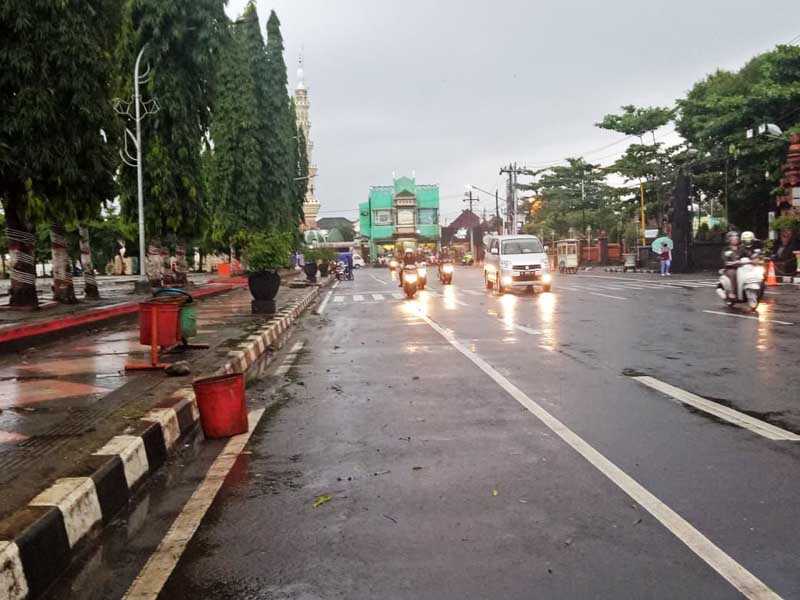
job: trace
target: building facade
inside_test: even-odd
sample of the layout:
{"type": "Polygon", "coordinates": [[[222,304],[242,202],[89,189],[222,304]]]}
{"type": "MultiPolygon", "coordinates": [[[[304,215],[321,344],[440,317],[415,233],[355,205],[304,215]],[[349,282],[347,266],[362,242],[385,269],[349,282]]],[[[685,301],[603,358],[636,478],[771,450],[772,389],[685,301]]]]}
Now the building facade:
{"type": "Polygon", "coordinates": [[[394,179],[392,186],[370,186],[368,201],[359,205],[359,227],[361,238],[368,247],[370,259],[373,260],[380,256],[397,254],[407,248],[424,251],[437,251],[440,239],[439,212],[439,185],[417,185],[415,178],[402,177],[394,179]]]}
{"type": "Polygon", "coordinates": [[[315,194],[315,186],[318,169],[313,160],[313,142],[311,137],[310,106],[309,96],[304,79],[303,59],[301,55],[297,72],[297,84],[294,94],[294,101],[298,128],[302,128],[306,141],[306,149],[309,166],[308,179],[305,200],[303,205],[306,229],[316,229],[316,222],[320,207],[320,203],[315,194]]]}

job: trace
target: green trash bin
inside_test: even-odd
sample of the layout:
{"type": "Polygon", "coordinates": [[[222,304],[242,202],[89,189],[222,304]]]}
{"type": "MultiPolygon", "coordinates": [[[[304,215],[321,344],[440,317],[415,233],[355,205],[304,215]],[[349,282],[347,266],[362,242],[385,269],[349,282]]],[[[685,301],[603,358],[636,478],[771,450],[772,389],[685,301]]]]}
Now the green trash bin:
{"type": "Polygon", "coordinates": [[[185,339],[196,336],[197,332],[196,305],[193,303],[186,303],[181,307],[180,314],[180,325],[181,337],[185,339]]]}
{"type": "Polygon", "coordinates": [[[197,335],[197,327],[196,306],[191,295],[184,291],[176,288],[162,288],[155,293],[156,298],[160,299],[175,298],[182,298],[184,302],[181,307],[179,316],[180,338],[184,341],[189,338],[197,335]]]}

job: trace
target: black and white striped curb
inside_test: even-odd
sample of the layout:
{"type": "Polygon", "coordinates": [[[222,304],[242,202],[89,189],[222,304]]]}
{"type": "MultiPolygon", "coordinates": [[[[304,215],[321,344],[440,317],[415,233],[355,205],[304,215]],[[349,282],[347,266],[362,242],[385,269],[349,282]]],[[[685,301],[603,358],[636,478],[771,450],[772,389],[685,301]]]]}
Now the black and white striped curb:
{"type": "MultiPolygon", "coordinates": [[[[86,539],[87,534],[107,524],[127,503],[137,488],[166,461],[171,451],[182,437],[194,429],[200,419],[193,388],[183,388],[171,396],[163,405],[149,411],[120,435],[114,437],[79,465],[68,477],[58,479],[25,507],[0,523],[0,600],[20,600],[39,597],[66,568],[74,553],[86,539]]],[[[270,350],[298,317],[319,298],[320,288],[316,287],[280,311],[259,333],[249,337],[238,350],[231,352],[228,362],[216,373],[246,372],[263,357],[271,362],[270,350]]]]}

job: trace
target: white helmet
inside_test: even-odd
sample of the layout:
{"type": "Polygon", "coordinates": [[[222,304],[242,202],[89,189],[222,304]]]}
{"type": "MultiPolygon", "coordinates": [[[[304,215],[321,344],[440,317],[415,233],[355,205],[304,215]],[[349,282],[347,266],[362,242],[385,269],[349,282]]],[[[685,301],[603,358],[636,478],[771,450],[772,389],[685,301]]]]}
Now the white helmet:
{"type": "Polygon", "coordinates": [[[752,245],[755,240],[755,237],[752,231],[746,231],[741,234],[741,242],[746,246],[752,245]]]}

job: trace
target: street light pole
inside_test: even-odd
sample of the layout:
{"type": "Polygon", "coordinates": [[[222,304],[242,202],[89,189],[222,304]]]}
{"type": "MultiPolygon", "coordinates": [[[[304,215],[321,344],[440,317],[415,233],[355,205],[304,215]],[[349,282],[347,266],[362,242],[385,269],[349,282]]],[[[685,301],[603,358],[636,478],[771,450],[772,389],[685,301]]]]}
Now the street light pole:
{"type": "MultiPolygon", "coordinates": [[[[469,202],[469,211],[471,215],[474,215],[472,208],[473,208],[473,202],[478,202],[479,198],[473,199],[472,190],[472,186],[468,185],[466,195],[468,196],[462,200],[465,202],[469,202]]],[[[474,238],[474,226],[470,226],[470,251],[473,257],[473,260],[475,260],[474,238]]]]}
{"type": "Polygon", "coordinates": [[[144,44],[137,56],[134,67],[134,93],[131,101],[124,101],[118,98],[113,101],[114,110],[119,114],[133,120],[135,124],[135,133],[126,127],[123,139],[123,147],[119,152],[122,161],[127,165],[137,169],[137,198],[139,241],[139,277],[136,283],[137,289],[149,289],[149,285],[145,271],[145,228],[143,190],[143,167],[141,121],[149,115],[155,114],[159,109],[158,101],[154,98],[149,101],[143,101],[140,90],[141,86],[150,80],[150,66],[147,67],[144,73],[140,73],[141,60],[148,44],[144,44]],[[129,140],[133,144],[136,154],[131,154],[128,144],[129,140]]]}
{"type": "Polygon", "coordinates": [[[145,261],[145,227],[143,197],[143,167],[141,141],[141,108],[140,79],[139,72],[140,62],[146,47],[146,43],[140,51],[135,62],[134,73],[134,96],[136,139],[135,143],[136,155],[137,181],[137,194],[139,241],[139,281],[143,282],[147,281],[144,269],[145,261]]]}

